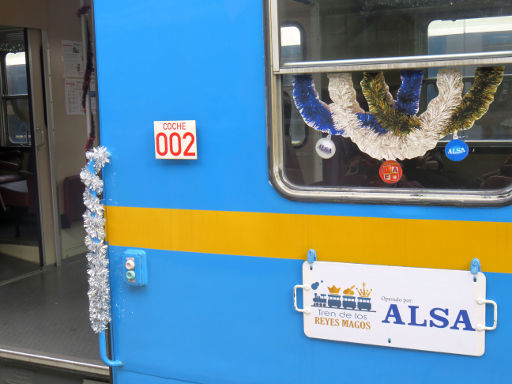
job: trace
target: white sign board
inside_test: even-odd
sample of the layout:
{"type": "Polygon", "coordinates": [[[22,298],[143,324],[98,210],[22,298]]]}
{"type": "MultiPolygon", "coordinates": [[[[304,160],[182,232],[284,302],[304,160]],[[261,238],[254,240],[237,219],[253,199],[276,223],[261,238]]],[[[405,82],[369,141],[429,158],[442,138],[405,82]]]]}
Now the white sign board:
{"type": "Polygon", "coordinates": [[[76,41],[62,40],[61,44],[62,52],[62,58],[64,70],[64,77],[76,77],[83,78],[85,69],[83,60],[82,55],[82,42],[76,41]]]}
{"type": "Polygon", "coordinates": [[[154,135],[155,155],[156,159],[197,159],[196,120],[185,120],[183,121],[154,121],[154,135]]]}
{"type": "Polygon", "coordinates": [[[485,303],[477,303],[478,298],[486,298],[486,280],[484,274],[478,273],[475,280],[470,271],[445,270],[324,262],[315,261],[310,269],[310,263],[304,262],[303,269],[304,332],[308,337],[330,340],[467,355],[482,356],[485,350],[485,303]]]}

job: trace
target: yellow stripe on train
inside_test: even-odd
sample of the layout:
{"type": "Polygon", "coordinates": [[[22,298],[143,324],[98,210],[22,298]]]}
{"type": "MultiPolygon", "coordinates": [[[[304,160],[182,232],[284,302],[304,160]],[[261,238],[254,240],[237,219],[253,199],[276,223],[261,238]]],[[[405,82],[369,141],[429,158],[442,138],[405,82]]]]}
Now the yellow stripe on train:
{"type": "Polygon", "coordinates": [[[472,258],[477,257],[481,260],[483,272],[512,273],[512,223],[374,218],[289,214],[169,209],[118,207],[107,206],[106,210],[107,224],[107,236],[109,245],[192,252],[290,259],[306,259],[307,249],[314,248],[320,260],[371,264],[450,269],[469,269],[472,258]]]}

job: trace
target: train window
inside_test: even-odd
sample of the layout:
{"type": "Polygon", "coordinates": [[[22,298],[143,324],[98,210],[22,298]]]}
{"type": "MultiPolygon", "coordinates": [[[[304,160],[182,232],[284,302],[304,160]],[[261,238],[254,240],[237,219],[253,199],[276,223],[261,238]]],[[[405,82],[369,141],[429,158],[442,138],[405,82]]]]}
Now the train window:
{"type": "MultiPolygon", "coordinates": [[[[458,52],[482,54],[482,47],[477,35],[483,35],[494,32],[502,32],[501,37],[493,38],[484,52],[494,52],[505,57],[510,49],[510,39],[505,38],[510,29],[510,0],[481,1],[477,0],[457,1],[433,0],[414,1],[406,0],[370,0],[350,1],[328,0],[277,0],[279,25],[288,24],[293,21],[300,21],[302,25],[307,26],[305,36],[308,41],[315,42],[317,49],[306,49],[306,61],[314,61],[372,59],[429,55],[428,34],[434,30],[447,30],[448,22],[452,24],[451,29],[457,32],[462,28],[461,36],[465,35],[466,45],[456,44],[458,52]]],[[[281,53],[281,64],[292,64],[294,60],[281,53]]],[[[453,53],[448,44],[445,50],[441,49],[438,53],[443,54],[453,53]]]]}
{"type": "MultiPolygon", "coordinates": [[[[296,108],[292,108],[293,100],[292,96],[293,82],[293,76],[285,76],[283,80],[283,118],[287,129],[286,131],[289,138],[288,142],[295,148],[300,147],[305,143],[308,132],[308,128],[301,118],[296,108]]],[[[302,31],[300,25],[286,25],[280,27],[280,36],[281,54],[290,60],[299,61],[304,59],[304,49],[302,31]]]]}
{"type": "Polygon", "coordinates": [[[430,22],[427,29],[428,41],[428,55],[452,54],[474,52],[488,52],[504,50],[510,50],[512,47],[512,42],[510,38],[512,30],[512,16],[499,16],[495,17],[481,17],[469,19],[449,20],[435,20],[430,22]]]}
{"type": "Polygon", "coordinates": [[[509,203],[512,198],[512,26],[512,5],[508,0],[449,2],[439,0],[407,1],[268,0],[268,62],[271,67],[269,109],[271,113],[271,158],[270,171],[274,184],[282,194],[295,199],[337,201],[426,203],[468,205],[492,205],[509,203]],[[306,133],[298,146],[293,131],[306,126],[306,133]]]}
{"type": "Polygon", "coordinates": [[[27,78],[27,74],[25,56],[25,52],[9,52],[5,54],[2,67],[3,69],[5,82],[4,87],[4,92],[2,98],[2,105],[4,110],[7,145],[30,145],[31,137],[27,78]]]}
{"type": "Polygon", "coordinates": [[[5,69],[6,85],[7,93],[11,95],[24,95],[28,94],[27,85],[27,78],[26,63],[25,52],[10,52],[5,55],[5,69]]]}

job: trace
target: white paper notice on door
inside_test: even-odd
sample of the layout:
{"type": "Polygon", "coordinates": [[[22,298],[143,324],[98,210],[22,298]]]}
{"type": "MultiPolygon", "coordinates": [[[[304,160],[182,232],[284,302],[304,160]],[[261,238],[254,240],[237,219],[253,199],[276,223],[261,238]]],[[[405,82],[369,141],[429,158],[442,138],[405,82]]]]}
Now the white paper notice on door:
{"type": "MultiPolygon", "coordinates": [[[[69,115],[84,115],[85,113],[84,109],[82,105],[83,91],[83,79],[65,79],[65,97],[66,113],[69,115]]],[[[96,99],[95,78],[92,76],[90,84],[90,91],[89,91],[91,102],[91,110],[93,114],[96,113],[96,99]]]]}
{"type": "Polygon", "coordinates": [[[65,79],[65,97],[66,113],[69,115],[80,115],[84,114],[82,106],[82,87],[83,81],[76,79],[65,79]]]}
{"type": "Polygon", "coordinates": [[[78,41],[62,40],[61,44],[62,52],[62,56],[64,73],[64,77],[77,77],[82,78],[84,75],[84,64],[82,56],[82,43],[78,41]]]}
{"type": "Polygon", "coordinates": [[[295,290],[303,288],[304,330],[307,337],[329,340],[466,355],[481,356],[485,351],[485,311],[486,279],[484,274],[473,275],[470,271],[431,269],[326,262],[317,261],[312,264],[305,262],[303,266],[303,285],[295,286],[295,290]]]}

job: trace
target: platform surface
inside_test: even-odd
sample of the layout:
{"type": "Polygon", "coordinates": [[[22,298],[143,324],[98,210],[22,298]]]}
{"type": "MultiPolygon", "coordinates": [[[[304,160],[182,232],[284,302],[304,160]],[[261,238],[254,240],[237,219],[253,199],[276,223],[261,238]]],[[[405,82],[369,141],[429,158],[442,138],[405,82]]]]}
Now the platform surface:
{"type": "Polygon", "coordinates": [[[24,361],[72,370],[109,376],[108,368],[100,361],[98,349],[98,339],[89,326],[86,265],[85,257],[81,256],[65,261],[61,268],[53,267],[36,274],[0,287],[0,358],[24,361]]]}
{"type": "Polygon", "coordinates": [[[0,285],[4,285],[4,283],[12,279],[31,273],[38,271],[40,268],[38,264],[33,263],[13,257],[2,254],[0,254],[0,285]]]}

